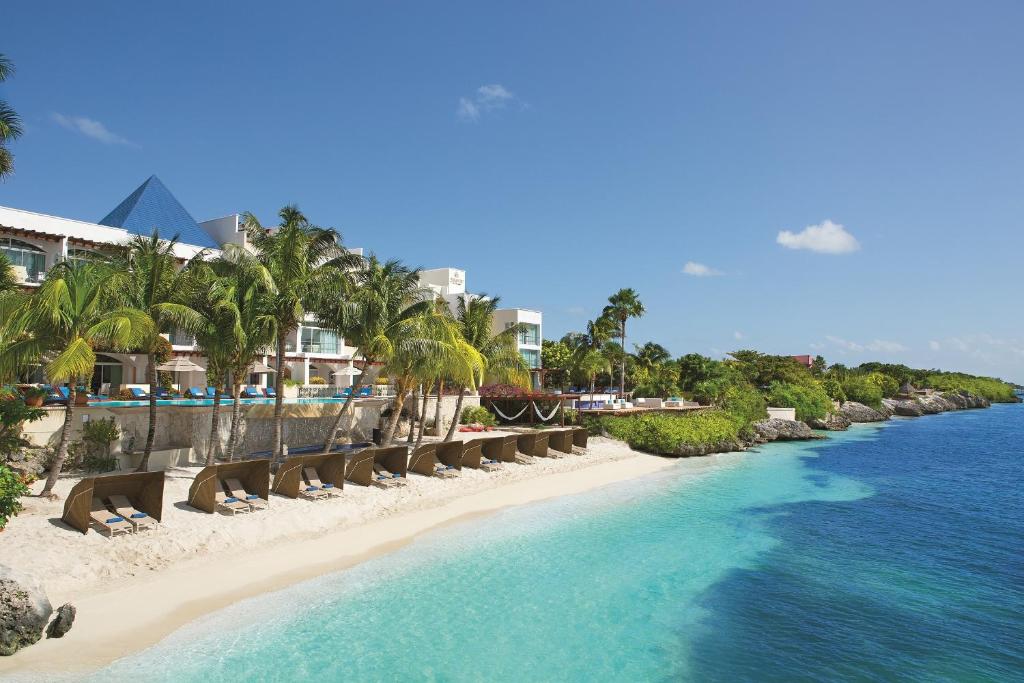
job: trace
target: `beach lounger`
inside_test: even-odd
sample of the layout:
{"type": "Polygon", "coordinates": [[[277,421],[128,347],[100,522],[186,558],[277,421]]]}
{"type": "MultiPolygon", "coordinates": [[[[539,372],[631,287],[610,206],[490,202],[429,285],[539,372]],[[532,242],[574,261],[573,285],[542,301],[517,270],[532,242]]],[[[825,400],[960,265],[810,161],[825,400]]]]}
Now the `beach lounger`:
{"type": "Polygon", "coordinates": [[[214,494],[215,505],[217,509],[223,510],[229,512],[233,515],[240,513],[249,513],[254,509],[245,502],[233,496],[228,496],[223,490],[219,481],[215,484],[217,488],[214,494]]]}
{"type": "Polygon", "coordinates": [[[405,479],[398,473],[393,473],[384,468],[382,464],[374,461],[373,468],[374,475],[371,480],[373,484],[384,488],[388,488],[407,485],[405,479]]]}
{"type": "Polygon", "coordinates": [[[248,493],[239,480],[234,478],[230,478],[225,481],[228,490],[231,495],[249,505],[255,510],[261,510],[269,507],[269,502],[258,495],[248,493]]]}
{"type": "MultiPolygon", "coordinates": [[[[320,491],[328,497],[341,494],[341,489],[331,484],[322,483],[315,468],[311,467],[307,467],[303,470],[306,483],[311,486],[320,491]]],[[[302,493],[302,489],[305,488],[300,480],[300,496],[302,493]]]]}
{"type": "MultiPolygon", "coordinates": [[[[205,392],[205,398],[212,400],[216,398],[218,393],[218,388],[214,387],[207,386],[205,392]]],[[[230,394],[220,393],[220,399],[231,399],[233,398],[230,394]]]]}
{"type": "Polygon", "coordinates": [[[128,534],[133,532],[133,526],[120,515],[112,512],[108,509],[99,498],[93,497],[90,515],[91,521],[99,527],[98,531],[106,530],[111,538],[118,533],[128,534]]]}
{"type": "Polygon", "coordinates": [[[202,388],[198,387],[190,387],[186,392],[186,397],[192,399],[204,399],[206,396],[205,392],[202,388]]]}
{"type": "Polygon", "coordinates": [[[263,394],[259,391],[257,387],[251,386],[247,386],[242,392],[242,398],[264,398],[263,394]]]}
{"type": "Polygon", "coordinates": [[[168,390],[162,387],[158,387],[155,392],[156,398],[161,399],[173,399],[174,397],[168,390]]]}
{"type": "Polygon", "coordinates": [[[457,472],[454,466],[441,463],[437,456],[438,444],[424,444],[415,450],[410,457],[408,470],[426,476],[436,476],[444,478],[452,478],[457,476],[457,472]]]}
{"type": "Polygon", "coordinates": [[[358,397],[362,398],[367,397],[372,397],[373,393],[373,387],[366,386],[368,387],[362,387],[359,392],[358,397]]]}
{"type": "Polygon", "coordinates": [[[549,431],[549,447],[554,451],[570,454],[573,453],[573,428],[561,429],[549,431]]]}
{"type": "Polygon", "coordinates": [[[149,394],[140,388],[136,387],[131,387],[129,391],[134,399],[139,400],[149,400],[149,394]]]}
{"type": "Polygon", "coordinates": [[[535,457],[549,457],[548,450],[548,443],[549,435],[545,432],[533,432],[531,433],[519,434],[517,438],[517,445],[518,449],[523,455],[535,457]]]}
{"type": "Polygon", "coordinates": [[[497,470],[501,468],[501,463],[493,459],[484,457],[482,453],[482,440],[478,439],[466,441],[463,453],[461,466],[474,469],[481,469],[488,472],[497,470]]]}
{"type": "Polygon", "coordinates": [[[572,428],[573,438],[573,445],[577,448],[586,450],[587,446],[589,432],[587,428],[578,426],[572,428]]]}
{"type": "Polygon", "coordinates": [[[159,526],[158,522],[146,513],[138,510],[133,506],[127,496],[120,494],[110,495],[108,499],[117,514],[124,518],[134,527],[136,531],[147,528],[155,528],[159,526]]]}
{"type": "Polygon", "coordinates": [[[276,390],[272,387],[267,387],[263,389],[264,395],[268,398],[277,398],[276,390]]]}

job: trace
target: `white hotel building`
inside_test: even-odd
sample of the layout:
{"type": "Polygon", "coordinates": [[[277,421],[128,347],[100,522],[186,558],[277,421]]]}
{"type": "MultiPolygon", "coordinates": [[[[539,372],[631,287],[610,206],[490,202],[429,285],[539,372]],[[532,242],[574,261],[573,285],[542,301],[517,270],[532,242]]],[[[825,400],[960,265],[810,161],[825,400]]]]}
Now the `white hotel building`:
{"type": "MultiPolygon", "coordinates": [[[[155,228],[163,239],[178,237],[175,253],[183,262],[205,249],[215,255],[225,243],[246,244],[246,235],[240,224],[239,213],[197,223],[156,176],[151,176],[99,222],[92,223],[0,206],[0,252],[9,258],[25,288],[37,288],[50,267],[62,260],[104,250],[112,245],[123,244],[135,235],[150,236],[155,228]]],[[[330,386],[343,387],[351,384],[351,376],[337,372],[350,365],[363,366],[354,355],[356,349],[345,345],[344,338],[307,321],[292,334],[286,345],[286,376],[303,384],[310,384],[313,377],[322,377],[330,386]]],[[[141,354],[100,353],[90,387],[96,391],[104,384],[110,384],[112,393],[119,387],[144,386],[147,358],[141,354]]],[[[516,309],[500,310],[501,323],[522,321],[536,325],[536,334],[523,335],[521,350],[531,366],[539,368],[541,316],[539,312],[516,309]]],[[[453,274],[458,273],[464,294],[465,272],[452,269],[424,270],[423,281],[452,303],[459,286],[453,274]],[[434,287],[441,273],[450,273],[448,279],[434,287]]],[[[175,355],[189,358],[204,368],[204,360],[189,336],[173,332],[167,335],[175,355]]],[[[205,373],[178,373],[176,381],[182,388],[207,385],[205,373]]],[[[22,381],[40,382],[44,379],[38,368],[28,370],[22,381]]],[[[268,375],[254,375],[248,378],[248,384],[266,385],[268,375]]],[[[277,362],[272,352],[263,360],[275,368],[277,362]]]]}

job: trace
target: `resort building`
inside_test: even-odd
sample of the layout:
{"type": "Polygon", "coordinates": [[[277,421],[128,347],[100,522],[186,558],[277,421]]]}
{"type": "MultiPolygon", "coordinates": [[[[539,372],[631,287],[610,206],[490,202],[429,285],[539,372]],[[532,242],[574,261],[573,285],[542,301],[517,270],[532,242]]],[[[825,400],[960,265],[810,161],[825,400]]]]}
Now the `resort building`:
{"type": "MultiPolygon", "coordinates": [[[[503,308],[495,311],[493,323],[493,332],[497,333],[517,324],[522,324],[526,328],[519,334],[517,346],[520,353],[530,369],[534,388],[541,387],[542,373],[541,353],[542,341],[542,315],[540,311],[518,308],[503,308]]],[[[466,271],[454,268],[439,268],[421,271],[420,283],[446,301],[454,313],[457,309],[458,303],[463,298],[477,298],[481,296],[468,293],[466,287],[466,271]]]]}
{"type": "MultiPolygon", "coordinates": [[[[50,267],[65,259],[82,257],[91,252],[100,253],[137,235],[150,236],[155,228],[163,239],[179,238],[174,252],[183,262],[204,251],[212,256],[219,254],[221,246],[231,243],[245,246],[246,238],[239,213],[198,223],[155,175],[151,176],[96,224],[0,206],[0,251],[10,259],[25,288],[37,288],[50,267]]],[[[286,346],[286,377],[302,384],[314,383],[313,377],[321,377],[325,383],[338,387],[349,386],[352,382],[353,348],[346,346],[342,338],[307,321],[290,336],[286,346]]],[[[133,386],[145,387],[147,360],[144,354],[100,353],[90,388],[98,392],[102,387],[112,392],[133,386]]],[[[178,332],[167,334],[175,356],[184,357],[205,368],[204,359],[191,336],[178,332]]],[[[174,377],[174,384],[184,388],[208,384],[204,372],[181,372],[174,377]]],[[[272,383],[265,372],[247,377],[245,383],[264,386],[272,383]]],[[[45,380],[38,367],[27,369],[22,381],[41,382],[45,380]]],[[[271,349],[263,362],[276,368],[276,357],[271,349]]]]}
{"type": "MultiPolygon", "coordinates": [[[[226,244],[248,245],[240,213],[198,222],[156,176],[151,176],[97,223],[93,223],[0,206],[0,251],[10,259],[24,288],[37,288],[50,268],[60,261],[102,252],[139,235],[148,237],[156,230],[161,238],[169,240],[177,236],[175,255],[183,262],[203,252],[215,257],[226,244]]],[[[352,385],[355,372],[363,366],[354,348],[346,345],[344,339],[333,331],[319,328],[310,317],[292,333],[286,343],[285,378],[303,385],[325,384],[327,391],[352,385]]],[[[145,354],[100,353],[90,387],[94,392],[145,386],[147,363],[145,354]]],[[[495,333],[520,321],[531,327],[519,337],[519,351],[534,372],[534,382],[539,386],[542,313],[523,309],[499,309],[495,316],[495,333]]],[[[441,268],[421,272],[421,283],[437,293],[455,310],[459,299],[467,295],[465,270],[441,268]]],[[[205,360],[192,337],[176,330],[166,334],[175,356],[187,358],[200,367],[205,367],[205,360]]],[[[181,389],[208,384],[204,371],[176,373],[173,383],[181,389]]],[[[243,381],[247,384],[261,386],[273,385],[273,376],[265,372],[252,374],[243,381]]],[[[22,382],[45,382],[39,367],[26,369],[22,382]]],[[[275,352],[269,348],[262,364],[277,368],[275,352]]],[[[367,369],[367,380],[373,376],[373,369],[367,369]]],[[[350,249],[360,255],[363,249],[350,249]]]]}

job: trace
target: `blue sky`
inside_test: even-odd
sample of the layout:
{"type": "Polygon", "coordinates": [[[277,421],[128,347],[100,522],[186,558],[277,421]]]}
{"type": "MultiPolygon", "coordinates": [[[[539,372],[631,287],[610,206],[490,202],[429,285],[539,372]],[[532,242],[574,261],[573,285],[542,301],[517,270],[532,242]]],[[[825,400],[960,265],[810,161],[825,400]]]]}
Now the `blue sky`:
{"type": "Polygon", "coordinates": [[[544,310],[547,338],[584,326],[614,289],[637,288],[649,313],[630,327],[631,341],[659,340],[674,353],[717,354],[745,346],[778,353],[817,353],[847,365],[874,359],[998,375],[1024,382],[1024,323],[1020,278],[1024,206],[1024,41],[1024,5],[1011,1],[982,3],[532,3],[115,3],[67,4],[59,12],[28,2],[5,3],[3,51],[19,69],[1,91],[25,119],[26,135],[15,144],[16,176],[0,186],[0,204],[95,221],[155,172],[198,220],[250,209],[269,222],[278,207],[295,201],[313,221],[341,229],[347,243],[426,267],[464,267],[472,289],[502,296],[506,304],[544,310]]]}

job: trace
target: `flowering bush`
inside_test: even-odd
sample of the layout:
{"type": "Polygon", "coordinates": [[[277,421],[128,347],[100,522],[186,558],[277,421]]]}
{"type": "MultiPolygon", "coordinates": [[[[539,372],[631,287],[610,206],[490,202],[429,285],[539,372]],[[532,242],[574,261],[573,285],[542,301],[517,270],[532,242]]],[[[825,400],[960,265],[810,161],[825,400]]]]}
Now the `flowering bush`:
{"type": "Polygon", "coordinates": [[[480,387],[479,393],[482,397],[495,398],[519,398],[527,396],[527,392],[520,387],[506,384],[493,384],[480,387]]]}

